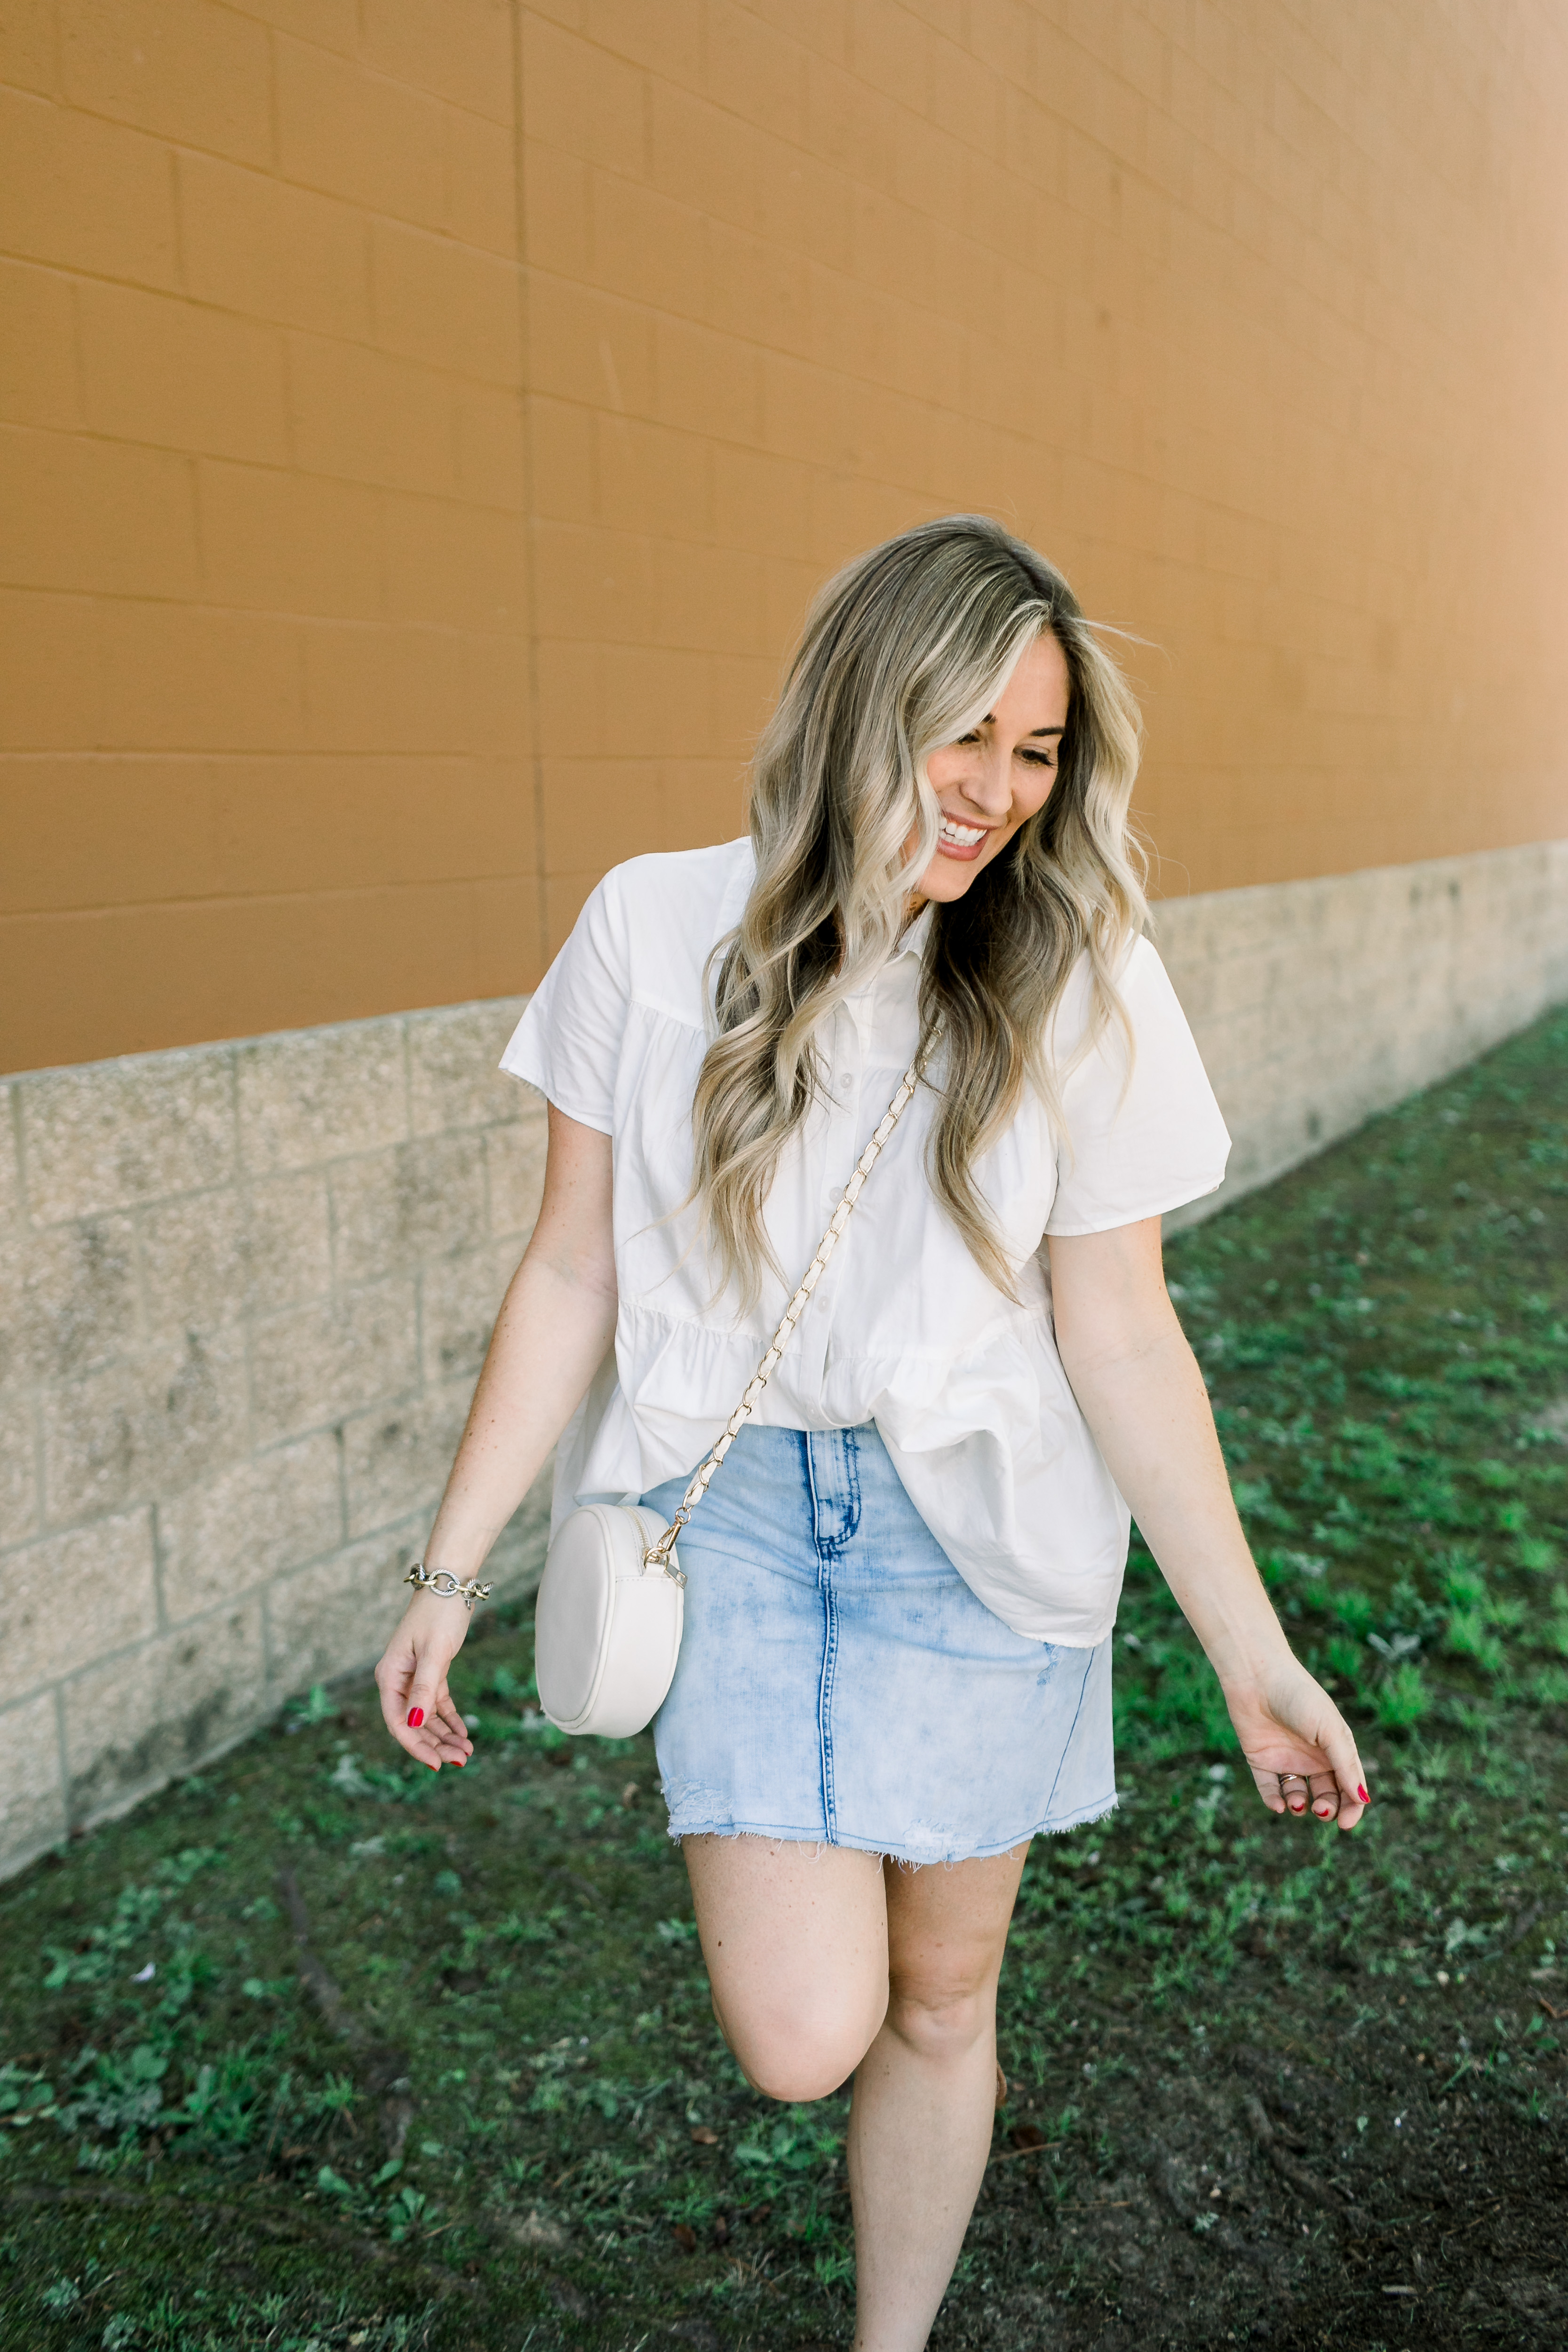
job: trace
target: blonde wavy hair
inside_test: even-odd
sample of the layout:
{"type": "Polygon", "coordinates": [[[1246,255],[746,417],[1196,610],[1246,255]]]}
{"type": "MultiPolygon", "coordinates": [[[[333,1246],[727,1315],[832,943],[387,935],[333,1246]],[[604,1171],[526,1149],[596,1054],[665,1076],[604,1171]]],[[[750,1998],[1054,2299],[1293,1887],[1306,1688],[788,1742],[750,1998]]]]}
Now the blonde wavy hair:
{"type": "Polygon", "coordinates": [[[717,1030],[701,1066],[693,1108],[693,1188],[715,1273],[752,1306],[765,1268],[779,1276],[762,1215],[781,1152],[826,1081],[818,1036],[836,1006],[870,980],[894,950],[910,916],[910,897],[934,853],[940,809],[925,771],[931,752],[963,738],[985,717],[1027,646],[1048,631],[1066,657],[1071,689],[1057,776],[1046,803],[958,900],[936,904],[921,980],[921,1037],[941,1099],[927,1154],[931,1188],[982,1269],[1009,1297],[1016,1286],[973,1173],[977,1160],[1014,1117],[1026,1085],[1058,1108],[1048,1042],[1052,1013],[1079,956],[1088,952],[1092,983],[1091,1036],[1122,1014],[1112,976],[1125,947],[1145,923],[1144,860],[1127,822],[1142,740],[1137,702],[1061,575],[1039,554],[987,518],[962,514],[920,525],[855,560],[819,592],[751,767],[749,810],[756,877],[738,928],[716,947],[710,969],[717,1030]]]}

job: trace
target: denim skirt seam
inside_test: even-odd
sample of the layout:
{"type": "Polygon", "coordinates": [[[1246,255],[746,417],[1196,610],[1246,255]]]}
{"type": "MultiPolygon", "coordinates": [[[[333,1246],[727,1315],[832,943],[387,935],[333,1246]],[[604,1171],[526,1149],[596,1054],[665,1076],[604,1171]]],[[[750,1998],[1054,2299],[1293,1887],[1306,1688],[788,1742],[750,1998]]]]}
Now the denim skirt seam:
{"type": "Polygon", "coordinates": [[[1066,1759],[1071,1748],[1073,1735],[1076,1731],[1081,1712],[1092,1666],[1094,1653],[1086,1653],[1084,1671],[1074,1712],[1073,1722],[1068,1731],[1052,1785],[1047,1810],[1048,1814],[1054,1802],[1066,1759]]]}

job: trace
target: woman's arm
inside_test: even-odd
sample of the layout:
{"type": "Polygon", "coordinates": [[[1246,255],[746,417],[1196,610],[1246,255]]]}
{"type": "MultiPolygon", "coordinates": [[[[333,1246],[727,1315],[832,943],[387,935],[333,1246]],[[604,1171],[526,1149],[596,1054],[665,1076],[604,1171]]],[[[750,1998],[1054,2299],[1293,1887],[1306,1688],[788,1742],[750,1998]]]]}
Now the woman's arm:
{"type": "MultiPolygon", "coordinates": [[[[611,1212],[611,1146],[609,1138],[568,1118],[551,1106],[544,1192],[536,1227],[503,1301],[425,1559],[430,1570],[448,1570],[462,1581],[476,1575],[581,1401],[613,1339],[617,1307],[611,1212]]],[[[420,1591],[411,1601],[375,1671],[386,1725],[405,1750],[437,1769],[442,1760],[462,1764],[473,1748],[447,1692],[447,1672],[467,1633],[469,1612],[461,1602],[420,1591]]]]}
{"type": "Polygon", "coordinates": [[[1069,1382],[1114,1478],[1184,1613],[1189,1618],[1220,1680],[1234,1725],[1265,1803],[1276,1811],[1306,1810],[1309,1788],[1279,1790],[1281,1773],[1308,1781],[1313,1811],[1353,1826],[1366,1804],[1364,1776],[1350,1728],[1327,1696],[1293,1656],[1255,1567],[1237,1514],[1202,1375],[1174,1313],[1162,1277],[1161,1227],[1157,1218],[1085,1237],[1051,1238],[1048,1247],[1058,1344],[1069,1382]]]}

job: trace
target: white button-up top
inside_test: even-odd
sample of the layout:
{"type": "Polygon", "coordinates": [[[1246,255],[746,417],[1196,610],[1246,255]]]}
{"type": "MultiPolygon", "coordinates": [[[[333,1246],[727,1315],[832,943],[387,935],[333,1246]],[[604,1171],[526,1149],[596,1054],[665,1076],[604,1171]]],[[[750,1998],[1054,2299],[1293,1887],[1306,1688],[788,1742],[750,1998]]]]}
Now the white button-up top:
{"type": "MultiPolygon", "coordinates": [[[[1113,1625],[1131,1519],[1068,1384],[1056,1346],[1043,1237],[1088,1234],[1151,1217],[1218,1187],[1230,1143],[1184,1014],[1153,947],[1138,940],[1117,977],[1137,1045],[1131,1067],[1115,1028],[1077,1060],[1090,1007],[1087,958],[1071,973],[1054,1022],[1065,1134],[1031,1094],[974,1174],[1016,1277],[1016,1304],[986,1278],[930,1189],[924,1167],[934,1098],[922,1087],[889,1139],[757,1409],[758,1423],[809,1430],[875,1423],[916,1508],[978,1598],[1024,1636],[1092,1647],[1113,1625]]],[[[756,1309],[741,1317],[732,1289],[719,1297],[686,1200],[691,1179],[691,1105],[712,1017],[703,971],[712,947],[739,919],[755,870],[748,840],[708,849],[636,858],[604,877],[526,1011],[501,1062],[568,1116],[614,1139],[614,1241],[619,1296],[615,1347],[557,1449],[555,1519],[589,1498],[629,1499],[697,1465],[734,1409],[865,1146],[915,1052],[924,913],[874,982],[837,1010],[819,1039],[829,1087],[781,1155],[764,1216],[785,1282],[768,1281],[756,1309]]]]}

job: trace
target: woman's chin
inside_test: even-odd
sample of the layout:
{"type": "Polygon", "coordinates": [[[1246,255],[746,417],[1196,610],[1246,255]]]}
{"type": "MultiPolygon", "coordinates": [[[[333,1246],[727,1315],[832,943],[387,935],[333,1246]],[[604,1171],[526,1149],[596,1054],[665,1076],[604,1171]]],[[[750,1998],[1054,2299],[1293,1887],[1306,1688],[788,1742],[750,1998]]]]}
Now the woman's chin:
{"type": "Polygon", "coordinates": [[[949,903],[963,896],[988,860],[984,856],[955,857],[937,849],[916,887],[921,898],[949,903]]]}

